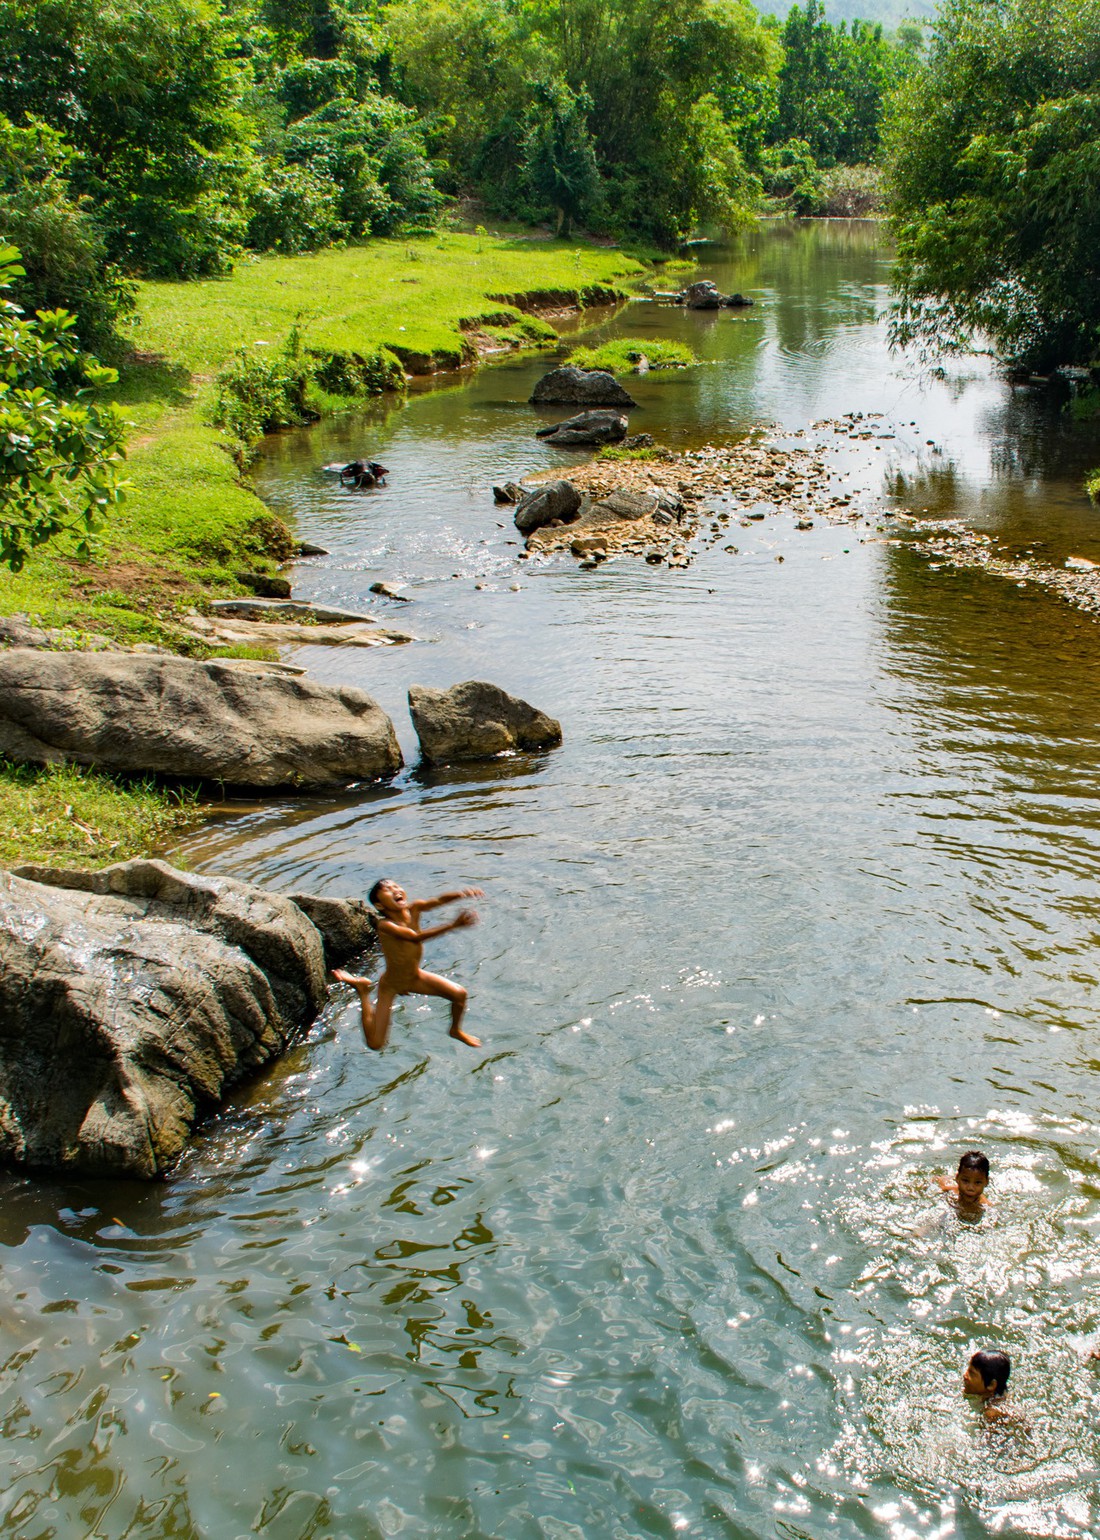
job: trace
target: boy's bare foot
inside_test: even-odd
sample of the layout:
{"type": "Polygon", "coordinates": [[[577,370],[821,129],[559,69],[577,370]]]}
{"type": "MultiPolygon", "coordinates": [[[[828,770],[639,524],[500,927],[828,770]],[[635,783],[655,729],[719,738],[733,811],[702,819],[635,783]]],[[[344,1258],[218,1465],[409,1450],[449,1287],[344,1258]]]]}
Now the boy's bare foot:
{"type": "Polygon", "coordinates": [[[482,1046],[480,1039],[466,1032],[460,1027],[456,1026],[451,1028],[449,1035],[461,1042],[471,1047],[478,1048],[482,1046]]]}
{"type": "Polygon", "coordinates": [[[373,986],[372,980],[364,976],[354,976],[342,969],[332,969],[331,974],[332,978],[350,985],[360,993],[369,992],[373,986]]]}

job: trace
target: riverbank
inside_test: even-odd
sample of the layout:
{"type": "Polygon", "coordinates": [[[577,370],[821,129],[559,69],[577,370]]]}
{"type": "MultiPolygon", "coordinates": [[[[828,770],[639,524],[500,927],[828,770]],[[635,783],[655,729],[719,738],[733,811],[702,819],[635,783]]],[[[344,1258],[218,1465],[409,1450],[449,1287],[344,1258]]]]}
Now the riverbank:
{"type": "Polygon", "coordinates": [[[20,575],[0,574],[0,615],[25,614],[42,624],[108,637],[117,644],[149,643],[192,652],[196,645],[177,625],[181,614],[212,599],[249,592],[248,576],[269,573],[296,552],[295,535],[265,509],[240,471],[243,445],[229,429],[214,427],[219,375],[235,354],[268,361],[283,352],[293,331],[316,376],[305,405],[311,417],[346,408],[376,389],[369,366],[388,349],[412,373],[457,368],[489,350],[528,347],[555,340],[554,328],[531,313],[544,306],[557,312],[626,295],[623,283],[644,276],[644,264],[619,250],[440,231],[414,240],[391,240],[290,258],[271,256],[242,261],[229,278],[187,283],[145,283],[140,288],[138,313],[114,397],[132,424],[126,473],[131,489],[89,561],[79,561],[63,539],[34,554],[20,575]]]}
{"type": "MultiPolygon", "coordinates": [[[[141,284],[138,315],[113,396],[131,423],[126,471],[130,491],[89,561],[81,561],[63,539],[33,554],[20,574],[0,573],[0,617],[20,614],[63,633],[52,645],[156,646],[174,651],[250,655],[250,646],[208,647],[180,623],[188,610],[204,610],[212,599],[245,594],[297,552],[296,536],[262,504],[241,469],[249,447],[227,428],[215,426],[219,374],[239,349],[251,358],[270,359],[283,351],[293,330],[309,356],[315,378],[306,403],[310,417],[352,407],[374,388],[368,378],[361,393],[325,387],[356,382],[349,360],[368,364],[388,350],[412,373],[458,368],[485,354],[553,343],[558,333],[536,313],[544,308],[558,315],[625,296],[623,284],[646,273],[643,263],[616,249],[445,232],[414,240],[384,241],[300,257],[246,259],[226,280],[141,284]]],[[[7,833],[3,860],[103,862],[160,851],[197,818],[195,803],[147,785],[123,784],[92,772],[43,773],[0,768],[0,805],[7,833]]]]}

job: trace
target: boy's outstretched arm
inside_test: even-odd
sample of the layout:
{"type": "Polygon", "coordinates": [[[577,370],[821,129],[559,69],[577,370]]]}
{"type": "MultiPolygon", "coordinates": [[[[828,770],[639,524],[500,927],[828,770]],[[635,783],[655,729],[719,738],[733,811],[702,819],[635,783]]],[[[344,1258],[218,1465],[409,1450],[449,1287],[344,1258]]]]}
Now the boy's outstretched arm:
{"type": "Polygon", "coordinates": [[[423,929],[416,929],[385,919],[379,919],[376,923],[377,929],[403,941],[417,943],[440,936],[459,928],[465,928],[476,924],[479,920],[474,910],[461,910],[453,920],[423,929]]]}
{"type": "Polygon", "coordinates": [[[476,888],[468,888],[460,890],[450,890],[431,898],[413,901],[409,906],[410,911],[414,913],[422,913],[450,903],[466,899],[484,897],[483,890],[476,888]]]}

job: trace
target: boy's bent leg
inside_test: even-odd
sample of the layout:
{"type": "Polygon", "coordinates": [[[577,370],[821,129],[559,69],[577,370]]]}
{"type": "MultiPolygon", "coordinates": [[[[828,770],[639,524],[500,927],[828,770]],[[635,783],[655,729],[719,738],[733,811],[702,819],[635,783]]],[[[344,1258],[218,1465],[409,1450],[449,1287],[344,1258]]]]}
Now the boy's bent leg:
{"type": "Polygon", "coordinates": [[[388,1031],[393,995],[380,985],[377,1006],[372,1007],[370,996],[372,981],[364,976],[356,976],[339,969],[333,969],[332,977],[353,987],[359,996],[363,1035],[368,1048],[378,1050],[385,1046],[388,1031]]]}
{"type": "Polygon", "coordinates": [[[466,1008],[468,993],[465,988],[441,976],[421,971],[418,975],[417,992],[446,999],[451,1004],[451,1016],[450,1035],[469,1046],[476,1047],[482,1046],[480,1040],[462,1029],[461,1023],[466,1008]]]}

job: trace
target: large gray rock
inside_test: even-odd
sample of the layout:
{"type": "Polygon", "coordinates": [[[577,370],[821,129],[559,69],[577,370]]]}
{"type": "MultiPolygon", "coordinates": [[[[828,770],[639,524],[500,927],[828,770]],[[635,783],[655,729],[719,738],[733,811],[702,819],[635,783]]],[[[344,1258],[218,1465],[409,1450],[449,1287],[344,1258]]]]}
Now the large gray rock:
{"type": "MultiPolygon", "coordinates": [[[[230,1087],[282,1052],[293,1035],[319,1012],[326,999],[324,939],[298,903],[238,881],[182,873],[159,861],[133,860],[96,872],[59,872],[30,867],[0,875],[0,1161],[96,1174],[151,1178],[163,1172],[181,1152],[197,1116],[215,1106],[230,1087]]],[[[314,900],[323,907],[333,962],[346,958],[345,943],[367,939],[355,903],[314,900]]]]}
{"type": "Polygon", "coordinates": [[[577,518],[582,500],[580,491],[568,480],[554,480],[542,484],[525,496],[516,509],[513,522],[521,533],[528,534],[555,521],[569,523],[577,518]]]}
{"type": "Polygon", "coordinates": [[[43,651],[15,648],[0,652],[0,755],[19,763],[79,763],[113,771],[162,774],[264,788],[332,787],[393,774],[403,762],[392,724],[370,696],[353,688],[328,686],[276,672],[247,673],[216,662],[198,662],[180,657],[43,651]]]}
{"type": "Polygon", "coordinates": [[[514,749],[531,750],[555,746],[562,741],[561,723],[489,682],[466,681],[444,691],[413,685],[408,692],[409,708],[425,761],[441,763],[487,758],[514,749]]]}
{"type": "Polygon", "coordinates": [[[570,403],[598,406],[617,406],[629,408],[637,404],[610,372],[598,370],[584,370],[574,366],[564,366],[548,372],[535,385],[530,400],[531,404],[570,403]]]}
{"type": "Polygon", "coordinates": [[[557,447],[589,446],[621,441],[627,435],[628,419],[618,412],[607,410],[595,410],[578,414],[557,424],[545,426],[537,430],[536,436],[557,447]]]}

